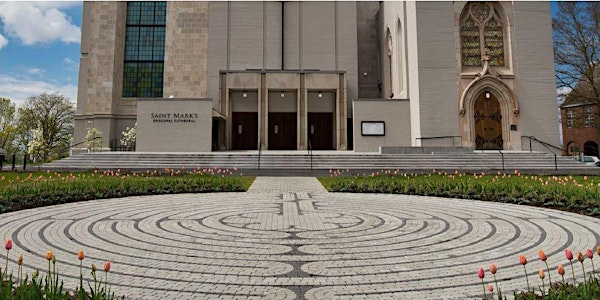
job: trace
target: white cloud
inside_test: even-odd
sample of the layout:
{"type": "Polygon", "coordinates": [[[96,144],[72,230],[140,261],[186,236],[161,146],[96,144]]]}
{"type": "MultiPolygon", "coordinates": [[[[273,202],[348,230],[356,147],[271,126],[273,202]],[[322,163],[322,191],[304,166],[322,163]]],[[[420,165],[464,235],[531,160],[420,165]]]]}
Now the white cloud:
{"type": "Polygon", "coordinates": [[[11,99],[13,103],[14,103],[18,106],[22,105],[28,97],[35,96],[45,92],[51,93],[58,92],[66,97],[75,104],[77,97],[77,85],[59,85],[49,82],[31,79],[32,78],[18,78],[4,75],[0,75],[0,97],[11,99]]]}
{"type": "Polygon", "coordinates": [[[557,95],[561,96],[562,95],[568,95],[572,90],[572,88],[570,87],[560,87],[562,88],[557,88],[557,95]]]}
{"type": "Polygon", "coordinates": [[[66,57],[62,60],[67,64],[74,64],[75,62],[71,59],[68,57],[66,57]]]}
{"type": "Polygon", "coordinates": [[[37,68],[30,68],[32,69],[28,69],[26,72],[30,74],[39,75],[43,74],[45,71],[45,70],[37,68]]]}
{"type": "Polygon", "coordinates": [[[0,50],[5,46],[8,44],[8,40],[1,34],[0,35],[0,50]]]}
{"type": "Polygon", "coordinates": [[[3,23],[5,33],[21,40],[24,45],[32,45],[38,43],[44,43],[59,40],[66,43],[79,43],[81,36],[81,29],[72,23],[71,18],[60,10],[73,5],[73,3],[66,2],[0,2],[0,19],[3,23]]]}

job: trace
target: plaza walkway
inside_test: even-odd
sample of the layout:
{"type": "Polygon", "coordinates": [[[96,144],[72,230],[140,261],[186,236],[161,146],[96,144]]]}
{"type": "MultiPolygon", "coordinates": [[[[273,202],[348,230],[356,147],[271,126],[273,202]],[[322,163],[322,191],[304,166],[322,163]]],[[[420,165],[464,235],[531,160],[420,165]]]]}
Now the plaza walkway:
{"type": "MultiPolygon", "coordinates": [[[[575,253],[600,244],[600,220],[579,215],[538,208],[465,200],[403,195],[327,193],[314,177],[258,177],[247,193],[183,194],[120,198],[76,203],[3,214],[0,219],[0,236],[13,239],[14,246],[10,253],[11,267],[16,272],[15,258],[23,252],[25,271],[31,274],[35,266],[45,275],[45,251],[53,249],[66,289],[77,287],[79,275],[78,249],[86,253],[85,266],[95,263],[100,269],[105,259],[113,262],[108,282],[118,296],[124,295],[131,299],[481,299],[483,291],[477,271],[480,266],[486,269],[486,284],[493,281],[487,267],[492,263],[497,264],[499,285],[505,291],[527,288],[519,255],[527,255],[530,284],[536,287],[541,284],[536,272],[545,265],[537,259],[538,248],[546,251],[554,280],[560,279],[555,270],[558,264],[569,264],[564,257],[564,248],[571,248],[575,253]]],[[[574,272],[581,274],[579,262],[574,272]]]]}

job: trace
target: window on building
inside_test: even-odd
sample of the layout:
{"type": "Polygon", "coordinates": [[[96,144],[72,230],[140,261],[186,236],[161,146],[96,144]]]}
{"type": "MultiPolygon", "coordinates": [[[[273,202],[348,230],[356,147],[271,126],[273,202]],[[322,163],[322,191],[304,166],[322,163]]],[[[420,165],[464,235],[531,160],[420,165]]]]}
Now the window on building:
{"type": "Polygon", "coordinates": [[[499,9],[491,2],[469,2],[463,10],[460,27],[462,66],[482,66],[481,55],[485,48],[489,49],[489,54],[491,59],[490,66],[505,66],[504,33],[504,27],[499,9]]]}
{"type": "Polygon", "coordinates": [[[163,97],[163,83],[165,40],[166,2],[127,2],[127,13],[125,45],[125,55],[123,81],[123,97],[163,97]]]}
{"type": "Polygon", "coordinates": [[[594,125],[594,116],[593,107],[591,106],[587,106],[585,107],[584,108],[584,113],[585,117],[584,124],[585,127],[593,127],[594,125]]]}
{"type": "Polygon", "coordinates": [[[574,109],[567,109],[566,114],[566,124],[567,128],[573,128],[574,126],[575,114],[574,109]]]}

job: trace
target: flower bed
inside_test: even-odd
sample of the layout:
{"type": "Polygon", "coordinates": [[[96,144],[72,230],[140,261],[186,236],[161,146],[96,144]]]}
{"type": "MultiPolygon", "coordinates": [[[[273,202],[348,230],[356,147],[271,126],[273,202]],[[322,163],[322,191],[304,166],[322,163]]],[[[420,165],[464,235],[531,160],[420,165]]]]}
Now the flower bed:
{"type": "Polygon", "coordinates": [[[350,176],[346,173],[341,171],[331,171],[331,177],[318,178],[327,190],[335,192],[370,193],[390,193],[458,198],[500,202],[543,207],[563,210],[596,217],[600,217],[600,178],[583,176],[550,176],[524,175],[517,171],[508,173],[484,174],[474,174],[438,172],[434,171],[429,174],[404,174],[397,171],[383,171],[375,173],[350,176]]]}
{"type": "Polygon", "coordinates": [[[31,173],[0,173],[0,213],[30,208],[96,199],[124,197],[129,196],[163,194],[187,193],[226,192],[239,192],[247,190],[253,181],[255,177],[244,177],[236,175],[237,170],[224,170],[216,169],[174,170],[170,169],[150,171],[139,173],[124,173],[119,170],[102,172],[66,173],[37,172],[31,173]]]}
{"type": "MultiPolygon", "coordinates": [[[[595,300],[600,299],[600,276],[597,275],[593,259],[595,253],[590,249],[586,249],[584,254],[580,251],[576,257],[582,268],[583,279],[579,283],[576,279],[573,266],[574,256],[570,249],[565,249],[565,255],[570,265],[572,279],[571,283],[566,282],[570,279],[565,280],[565,269],[562,264],[558,265],[556,269],[557,274],[561,276],[560,280],[552,281],[552,272],[548,266],[546,253],[540,249],[538,252],[539,259],[544,263],[538,271],[538,276],[541,284],[536,287],[531,286],[527,269],[528,260],[524,255],[520,255],[519,262],[523,267],[524,272],[527,284],[527,291],[517,292],[513,293],[514,299],[522,300],[531,299],[566,299],[595,300]],[[592,272],[586,273],[585,265],[586,257],[590,262],[592,272]],[[546,281],[546,274],[548,274],[548,278],[546,281]]],[[[488,299],[488,294],[494,300],[494,293],[498,299],[506,299],[499,286],[496,277],[498,270],[495,264],[491,263],[488,270],[492,274],[494,285],[489,284],[486,292],[485,279],[485,273],[484,268],[479,268],[477,274],[481,281],[483,293],[483,299],[488,299]]],[[[600,246],[597,246],[596,252],[600,257],[600,246]]]]}

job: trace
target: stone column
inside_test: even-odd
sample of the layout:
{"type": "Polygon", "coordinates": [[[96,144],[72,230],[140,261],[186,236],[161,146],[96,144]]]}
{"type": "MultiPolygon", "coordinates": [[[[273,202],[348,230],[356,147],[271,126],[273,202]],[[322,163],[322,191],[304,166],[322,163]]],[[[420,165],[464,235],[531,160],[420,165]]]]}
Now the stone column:
{"type": "Polygon", "coordinates": [[[300,82],[298,91],[297,112],[298,123],[297,132],[297,150],[305,150],[308,148],[306,126],[307,128],[307,91],[305,83],[305,75],[307,74],[302,73],[299,78],[300,82]]]}
{"type": "Polygon", "coordinates": [[[258,127],[260,140],[259,149],[268,149],[268,93],[266,85],[266,73],[261,73],[260,81],[259,98],[259,111],[258,115],[259,129],[258,127]]]}

